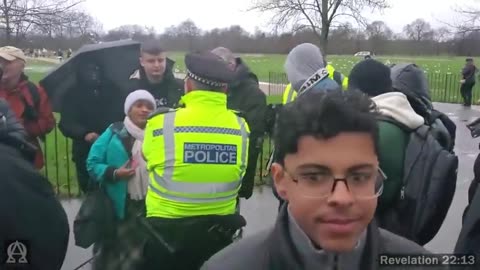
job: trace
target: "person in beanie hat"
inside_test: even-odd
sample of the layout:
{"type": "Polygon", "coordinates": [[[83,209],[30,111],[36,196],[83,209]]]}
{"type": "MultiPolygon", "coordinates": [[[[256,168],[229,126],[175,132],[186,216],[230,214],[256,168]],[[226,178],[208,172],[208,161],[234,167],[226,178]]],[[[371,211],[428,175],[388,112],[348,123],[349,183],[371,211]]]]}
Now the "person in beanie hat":
{"type": "Polygon", "coordinates": [[[349,76],[349,85],[348,89],[356,89],[361,91],[365,93],[370,96],[377,96],[392,91],[392,87],[391,72],[389,67],[378,61],[373,59],[368,59],[360,62],[353,67],[349,76]]]}
{"type": "Polygon", "coordinates": [[[146,202],[147,220],[153,231],[145,247],[145,264],[142,269],[182,270],[199,269],[204,261],[220,250],[232,243],[234,234],[247,223],[237,211],[238,197],[248,160],[249,138],[249,127],[243,118],[227,108],[227,86],[235,80],[235,73],[221,57],[210,52],[187,54],[185,58],[187,73],[185,80],[185,94],[182,99],[186,107],[175,110],[161,109],[151,116],[146,127],[143,151],[151,178],[147,193],[146,202]]]}
{"type": "Polygon", "coordinates": [[[92,146],[87,161],[87,170],[92,177],[104,187],[112,202],[117,222],[112,234],[99,243],[95,243],[94,250],[101,253],[94,263],[96,269],[135,269],[138,262],[135,254],[141,250],[142,234],[137,223],[136,216],[145,216],[145,198],[149,179],[145,161],[142,156],[142,146],[144,135],[144,131],[148,117],[156,108],[155,98],[147,90],[136,90],[128,95],[124,104],[125,118],[123,122],[117,122],[111,125],[95,142],[92,146]]]}
{"type": "MultiPolygon", "coordinates": [[[[394,120],[414,130],[424,123],[423,118],[414,111],[405,94],[393,91],[390,68],[378,61],[373,59],[369,59],[360,62],[354,66],[349,76],[349,90],[359,90],[372,98],[381,114],[394,120]]],[[[394,124],[386,121],[378,121],[380,135],[379,146],[379,160],[381,168],[388,176],[389,180],[385,182],[383,194],[379,198],[379,204],[377,210],[377,216],[382,217],[394,202],[398,195],[403,179],[403,167],[405,150],[409,134],[394,124]]]]}

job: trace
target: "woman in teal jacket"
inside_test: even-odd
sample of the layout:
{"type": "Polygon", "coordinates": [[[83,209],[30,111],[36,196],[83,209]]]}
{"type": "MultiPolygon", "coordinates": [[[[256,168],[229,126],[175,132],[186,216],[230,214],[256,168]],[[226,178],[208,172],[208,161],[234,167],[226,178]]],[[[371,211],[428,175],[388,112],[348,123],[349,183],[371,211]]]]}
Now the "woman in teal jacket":
{"type": "MultiPolygon", "coordinates": [[[[118,259],[130,257],[138,245],[139,232],[136,220],[137,215],[145,216],[145,197],[148,185],[148,173],[141,153],[144,131],[148,117],[156,108],[154,97],[148,92],[144,90],[137,90],[128,95],[126,99],[124,109],[126,117],[124,121],[112,124],[95,142],[92,146],[87,161],[87,169],[91,177],[98,182],[111,200],[117,221],[116,225],[111,235],[100,243],[96,243],[94,249],[96,253],[100,249],[100,254],[95,261],[95,269],[125,269],[125,261],[118,259]]],[[[134,269],[133,266],[127,269],[134,269]]]]}

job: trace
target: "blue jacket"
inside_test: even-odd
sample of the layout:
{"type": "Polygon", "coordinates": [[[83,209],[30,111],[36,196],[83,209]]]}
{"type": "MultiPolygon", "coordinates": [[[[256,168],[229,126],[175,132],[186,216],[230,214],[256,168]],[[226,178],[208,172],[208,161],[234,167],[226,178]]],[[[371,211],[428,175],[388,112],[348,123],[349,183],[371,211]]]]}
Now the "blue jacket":
{"type": "Polygon", "coordinates": [[[90,175],[93,179],[101,184],[112,201],[115,213],[118,219],[123,219],[125,216],[125,207],[128,187],[127,186],[127,180],[119,179],[113,179],[113,174],[114,170],[124,165],[130,159],[130,149],[126,150],[123,140],[132,138],[124,127],[122,123],[116,123],[107,128],[106,130],[95,142],[92,146],[87,159],[87,169],[90,175]]]}

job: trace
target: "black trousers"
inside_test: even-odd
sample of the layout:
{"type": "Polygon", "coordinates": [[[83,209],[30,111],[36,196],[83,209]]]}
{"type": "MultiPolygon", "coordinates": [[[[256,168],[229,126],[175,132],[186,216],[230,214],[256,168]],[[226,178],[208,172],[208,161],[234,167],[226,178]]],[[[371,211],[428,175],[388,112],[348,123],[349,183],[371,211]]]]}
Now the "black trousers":
{"type": "Polygon", "coordinates": [[[72,147],[72,151],[73,161],[75,164],[77,175],[77,179],[80,190],[83,194],[85,194],[91,191],[95,190],[96,187],[94,181],[90,177],[87,170],[86,166],[86,162],[90,148],[90,145],[85,142],[81,141],[74,141],[72,147]]]}
{"type": "Polygon", "coordinates": [[[213,255],[233,242],[232,237],[236,230],[232,229],[227,232],[216,227],[219,223],[207,217],[200,217],[196,218],[172,219],[171,220],[160,218],[148,218],[147,222],[151,225],[153,230],[162,238],[163,243],[154,237],[150,237],[145,246],[144,255],[145,264],[142,270],[197,270],[213,255]],[[164,243],[168,244],[168,249],[164,243]]]}
{"type": "Polygon", "coordinates": [[[461,85],[461,89],[460,89],[462,97],[464,101],[464,105],[469,106],[473,105],[472,104],[472,93],[475,83],[465,83],[461,85]]]}

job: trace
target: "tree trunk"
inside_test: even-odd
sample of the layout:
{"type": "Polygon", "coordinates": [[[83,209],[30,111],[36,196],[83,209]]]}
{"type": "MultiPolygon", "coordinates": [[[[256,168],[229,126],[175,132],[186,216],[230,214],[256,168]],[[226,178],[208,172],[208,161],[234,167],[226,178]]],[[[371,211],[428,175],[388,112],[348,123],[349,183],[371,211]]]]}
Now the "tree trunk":
{"type": "Polygon", "coordinates": [[[329,0],[322,0],[322,10],[323,12],[321,13],[322,19],[321,37],[320,40],[321,44],[320,46],[324,57],[326,57],[328,52],[328,42],[329,30],[330,24],[328,16],[329,4],[329,0]]]}
{"type": "Polygon", "coordinates": [[[9,44],[11,41],[11,37],[12,31],[10,25],[10,16],[8,8],[7,9],[8,5],[7,0],[3,0],[3,5],[5,9],[4,12],[5,23],[6,29],[5,31],[7,44],[9,44]]]}
{"type": "Polygon", "coordinates": [[[328,29],[325,28],[327,27],[322,26],[322,28],[320,36],[320,47],[322,52],[324,56],[326,56],[328,52],[328,29]]]}

